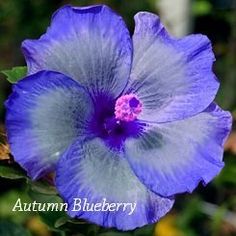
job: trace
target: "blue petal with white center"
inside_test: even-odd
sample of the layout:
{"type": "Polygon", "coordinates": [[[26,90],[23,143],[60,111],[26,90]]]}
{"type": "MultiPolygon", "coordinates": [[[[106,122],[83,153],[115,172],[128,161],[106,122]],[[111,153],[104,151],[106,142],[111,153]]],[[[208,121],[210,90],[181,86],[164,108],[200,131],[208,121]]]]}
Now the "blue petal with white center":
{"type": "Polygon", "coordinates": [[[29,76],[16,84],[13,91],[6,104],[7,112],[6,123],[8,138],[14,158],[28,173],[35,180],[52,171],[56,171],[56,186],[64,201],[69,204],[69,216],[82,218],[106,227],[113,227],[123,230],[131,230],[137,227],[156,222],[170,210],[174,201],[172,195],[183,192],[191,192],[201,180],[205,185],[219,173],[224,164],[222,160],[223,145],[231,127],[231,115],[212,103],[219,86],[212,69],[214,58],[210,42],[204,35],[193,35],[179,39],[172,38],[165,30],[158,17],[150,13],[140,12],[135,17],[136,25],[132,43],[129,33],[121,17],[117,15],[107,6],[80,7],[64,6],[54,14],[50,27],[39,40],[27,40],[23,42],[22,47],[27,63],[29,76]],[[87,209],[73,210],[75,198],[85,199],[90,205],[87,209]],[[113,211],[91,210],[92,205],[97,209],[104,200],[113,205],[113,211]],[[136,206],[132,212],[131,205],[136,206]]]}
{"type": "Polygon", "coordinates": [[[175,39],[168,34],[161,23],[159,17],[153,14],[145,12],[140,12],[135,17],[136,26],[133,38],[134,55],[133,62],[129,84],[126,89],[126,93],[133,93],[137,95],[143,104],[143,111],[139,117],[140,119],[153,122],[164,122],[182,119],[189,117],[202,111],[213,101],[219,86],[219,84],[212,70],[212,64],[215,59],[212,51],[211,44],[207,37],[202,35],[192,35],[179,39],[175,39]]]}
{"type": "Polygon", "coordinates": [[[6,119],[7,133],[11,151],[15,159],[28,173],[34,179],[40,177],[50,171],[53,171],[58,158],[69,145],[74,142],[75,138],[82,139],[89,136],[87,132],[87,126],[93,113],[93,108],[91,100],[89,96],[83,88],[75,81],[62,74],[48,71],[43,71],[27,77],[16,84],[13,88],[13,92],[5,104],[7,111],[6,119]]]}
{"type": "Polygon", "coordinates": [[[51,25],[43,36],[38,40],[24,40],[22,47],[27,63],[30,75],[31,74],[41,70],[51,70],[60,72],[79,82],[94,94],[106,93],[116,97],[121,93],[127,83],[130,72],[132,56],[132,44],[129,33],[121,17],[115,14],[109,7],[101,5],[102,6],[80,7],[64,6],[55,13],[52,19],[51,25]]]}
{"type": "Polygon", "coordinates": [[[69,203],[69,210],[68,212],[70,216],[82,218],[106,227],[115,227],[121,230],[130,230],[156,221],[170,210],[173,204],[173,200],[156,195],[145,187],[139,180],[132,171],[122,152],[115,152],[105,146],[105,144],[98,138],[84,143],[77,142],[68,149],[60,160],[57,168],[56,185],[60,193],[63,197],[65,201],[69,203]],[[102,203],[105,198],[107,203],[116,203],[116,211],[87,211],[84,209],[77,210],[74,207],[74,198],[86,199],[90,203],[102,203]],[[123,208],[123,204],[117,209],[117,203],[128,203],[137,204],[134,210],[131,214],[130,207],[123,208]]]}
{"type": "Polygon", "coordinates": [[[163,196],[169,196],[187,191],[191,193],[201,180],[205,185],[212,180],[220,171],[224,165],[222,160],[223,154],[223,145],[230,131],[232,123],[232,118],[229,112],[222,111],[216,104],[211,104],[205,111],[193,117],[184,120],[167,123],[157,124],[150,124],[145,133],[141,138],[126,140],[126,152],[129,162],[135,173],[141,180],[141,181],[153,191],[163,196]]]}

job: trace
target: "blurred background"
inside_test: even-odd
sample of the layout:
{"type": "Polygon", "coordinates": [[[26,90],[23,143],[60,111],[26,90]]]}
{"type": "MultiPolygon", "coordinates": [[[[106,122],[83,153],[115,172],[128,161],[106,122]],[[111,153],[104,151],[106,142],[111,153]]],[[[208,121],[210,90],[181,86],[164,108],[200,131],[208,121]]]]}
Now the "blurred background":
{"type": "MultiPolygon", "coordinates": [[[[236,0],[134,0],[105,0],[101,1],[85,0],[68,1],[56,0],[0,0],[0,71],[6,69],[25,64],[20,48],[21,42],[27,38],[37,38],[44,32],[49,24],[51,15],[56,9],[65,4],[86,5],[101,3],[109,5],[123,17],[132,34],[134,27],[133,15],[139,11],[150,11],[159,14],[162,20],[170,32],[175,36],[180,37],[190,33],[200,33],[205,34],[211,39],[217,60],[213,68],[221,83],[220,89],[216,100],[221,107],[232,112],[235,120],[236,116],[236,0]]],[[[201,186],[191,195],[179,195],[172,211],[157,224],[130,233],[106,232],[102,235],[113,236],[126,235],[186,236],[227,236],[236,235],[236,130],[233,130],[225,147],[225,167],[219,176],[205,188],[201,186]]],[[[18,236],[30,235],[41,236],[66,235],[55,228],[48,228],[45,223],[48,219],[35,213],[11,212],[12,207],[19,196],[26,202],[30,200],[26,187],[25,180],[19,178],[13,180],[0,177],[0,236],[18,236]]],[[[4,108],[3,103],[11,90],[11,85],[4,79],[4,75],[0,75],[0,130],[1,134],[0,145],[0,162],[9,163],[9,150],[4,138],[4,108]]],[[[94,230],[83,232],[78,228],[77,233],[68,233],[67,235],[97,235],[94,230]]]]}

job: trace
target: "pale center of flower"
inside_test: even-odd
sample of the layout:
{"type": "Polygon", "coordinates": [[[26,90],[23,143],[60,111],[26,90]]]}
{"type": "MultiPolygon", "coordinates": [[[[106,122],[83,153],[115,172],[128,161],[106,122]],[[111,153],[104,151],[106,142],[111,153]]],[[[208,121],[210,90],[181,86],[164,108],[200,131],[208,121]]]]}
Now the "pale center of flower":
{"type": "Polygon", "coordinates": [[[115,116],[117,120],[119,120],[129,122],[135,120],[142,110],[142,104],[136,95],[132,94],[126,94],[128,95],[124,95],[118,98],[115,105],[115,116]]]}

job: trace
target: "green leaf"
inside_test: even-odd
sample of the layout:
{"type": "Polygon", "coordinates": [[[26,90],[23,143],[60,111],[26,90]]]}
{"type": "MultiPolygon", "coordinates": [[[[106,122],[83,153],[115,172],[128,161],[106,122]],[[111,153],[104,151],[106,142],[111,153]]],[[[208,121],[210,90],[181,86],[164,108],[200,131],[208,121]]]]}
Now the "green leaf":
{"type": "MultiPolygon", "coordinates": [[[[44,211],[38,212],[44,223],[45,223],[52,229],[56,230],[62,223],[59,219],[66,218],[68,217],[65,211],[64,211],[60,208],[57,212],[54,208],[54,210],[44,211]]],[[[58,204],[59,207],[61,207],[61,203],[63,203],[62,199],[58,196],[53,194],[52,195],[39,193],[40,192],[36,192],[31,189],[29,189],[28,193],[32,200],[34,200],[38,203],[53,203],[58,204]]]]}
{"type": "Polygon", "coordinates": [[[226,210],[225,206],[222,206],[218,208],[215,213],[211,222],[211,225],[212,235],[219,235],[218,232],[220,232],[220,228],[221,228],[224,217],[226,215],[227,209],[226,210]]]}
{"type": "Polygon", "coordinates": [[[87,234],[85,235],[92,236],[97,236],[99,231],[100,227],[94,224],[92,226],[91,224],[88,228],[87,234]]]}
{"type": "Polygon", "coordinates": [[[3,220],[5,221],[2,221],[1,219],[0,224],[0,235],[5,236],[30,236],[29,232],[27,231],[21,226],[11,222],[3,220]]]}
{"type": "Polygon", "coordinates": [[[51,195],[57,195],[57,192],[55,187],[51,185],[47,182],[44,180],[40,180],[42,181],[29,181],[29,186],[30,184],[31,189],[33,192],[37,192],[42,194],[51,195]]]}
{"type": "Polygon", "coordinates": [[[34,213],[35,212],[19,211],[12,211],[13,208],[15,204],[18,199],[21,199],[22,202],[27,203],[31,202],[31,200],[27,194],[23,191],[12,190],[10,191],[5,192],[7,193],[2,193],[0,196],[0,219],[7,219],[17,224],[24,224],[34,213]]]}
{"type": "Polygon", "coordinates": [[[218,175],[214,181],[215,184],[219,187],[223,187],[236,186],[236,177],[235,179],[236,173],[236,160],[235,156],[231,155],[229,157],[228,155],[226,159],[225,157],[225,166],[222,170],[220,174],[221,175],[218,175]]]}
{"type": "Polygon", "coordinates": [[[114,232],[110,231],[112,232],[108,232],[104,233],[98,235],[100,236],[131,236],[131,234],[129,233],[124,233],[114,232]]]}
{"type": "Polygon", "coordinates": [[[0,177],[11,179],[27,179],[26,173],[21,169],[15,166],[8,166],[0,165],[0,177]]]}
{"type": "Polygon", "coordinates": [[[193,6],[193,10],[192,8],[194,15],[204,15],[209,14],[212,10],[212,6],[208,1],[204,1],[200,0],[201,1],[194,1],[193,6]]]}
{"type": "Polygon", "coordinates": [[[56,228],[58,228],[64,225],[68,222],[68,217],[67,217],[64,216],[59,218],[55,221],[54,226],[56,228]]]}
{"type": "Polygon", "coordinates": [[[19,66],[17,67],[13,67],[13,68],[9,70],[5,70],[1,71],[7,78],[6,79],[11,83],[15,83],[19,81],[21,79],[26,76],[27,72],[27,67],[23,66],[19,66]]]}
{"type": "Polygon", "coordinates": [[[154,229],[155,225],[148,225],[146,226],[145,226],[136,230],[135,229],[134,236],[148,236],[153,235],[154,231],[154,229]]]}

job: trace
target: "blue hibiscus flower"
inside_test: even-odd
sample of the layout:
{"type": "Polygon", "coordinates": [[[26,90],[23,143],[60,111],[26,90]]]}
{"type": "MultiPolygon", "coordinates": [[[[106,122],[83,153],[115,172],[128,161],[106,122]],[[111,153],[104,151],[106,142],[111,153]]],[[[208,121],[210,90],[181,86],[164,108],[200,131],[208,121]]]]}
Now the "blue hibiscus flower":
{"type": "Polygon", "coordinates": [[[211,69],[214,59],[210,41],[204,35],[191,35],[178,40],[169,35],[156,15],[146,12],[140,12],[135,17],[136,26],[132,39],[122,19],[106,6],[77,7],[65,6],[54,14],[51,25],[41,39],[24,41],[22,47],[27,63],[29,75],[14,86],[13,91],[6,103],[7,112],[6,123],[9,142],[16,161],[27,171],[29,176],[36,179],[52,171],[56,172],[55,184],[64,200],[69,204],[69,214],[73,217],[83,218],[101,225],[126,230],[156,222],[172,208],[174,195],[183,192],[192,192],[199,182],[206,184],[218,174],[223,166],[223,146],[231,127],[231,115],[218,107],[213,101],[220,85],[211,69]],[[89,202],[98,202],[105,198],[110,202],[135,202],[137,206],[133,214],[128,216],[125,211],[103,212],[72,211],[73,197],[87,198],[89,202]]]}

